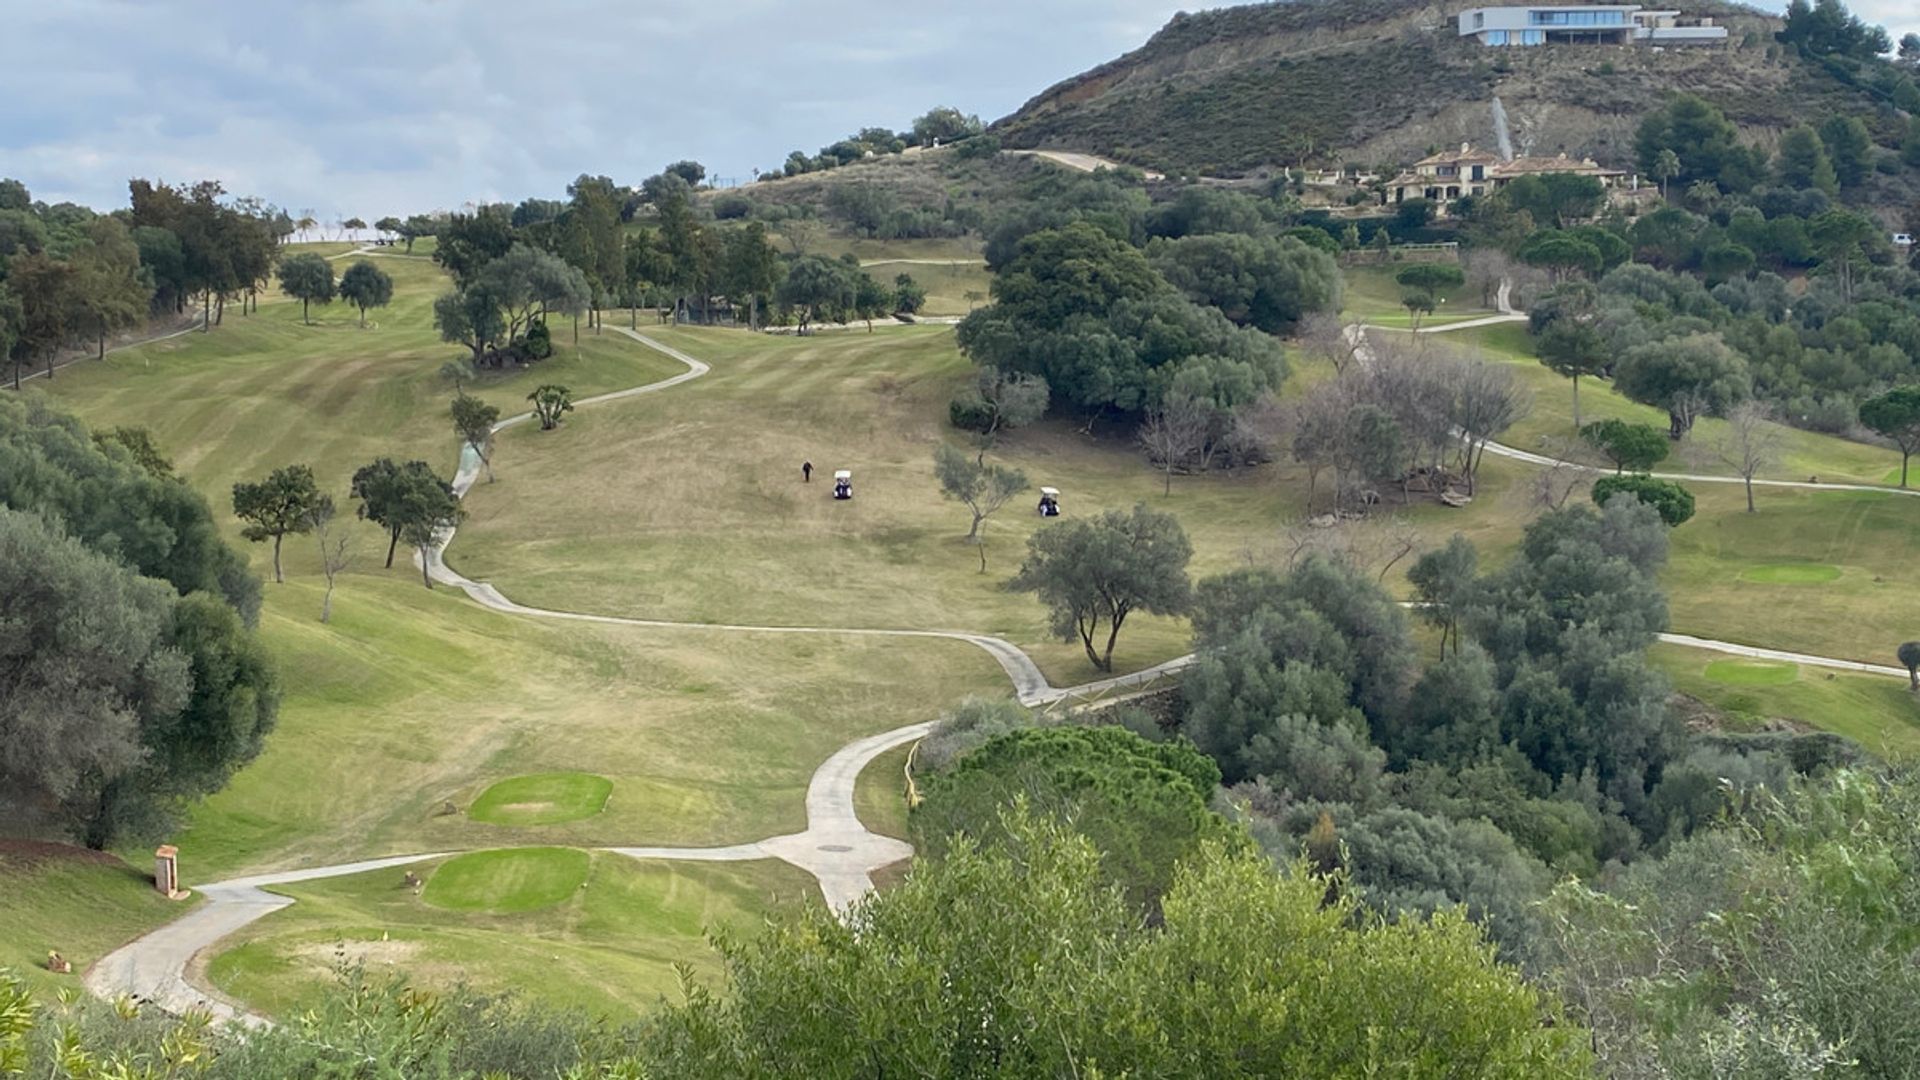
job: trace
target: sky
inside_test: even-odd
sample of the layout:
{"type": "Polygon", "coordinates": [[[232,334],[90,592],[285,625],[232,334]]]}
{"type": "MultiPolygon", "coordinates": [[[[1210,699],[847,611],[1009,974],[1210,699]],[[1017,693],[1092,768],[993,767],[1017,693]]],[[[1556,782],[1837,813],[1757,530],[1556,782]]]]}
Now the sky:
{"type": "MultiPolygon", "coordinates": [[[[1181,8],[1171,0],[972,0],[966,4],[865,0],[282,0],[0,0],[9,47],[0,69],[0,175],[20,178],[40,200],[123,206],[130,176],[180,182],[219,177],[228,189],[332,220],[457,208],[467,202],[562,196],[566,183],[584,171],[632,184],[683,157],[705,162],[713,176],[750,181],[753,167],[776,167],[793,148],[811,152],[866,125],[902,129],[932,105],[953,105],[991,122],[1048,86],[1138,46],[1181,8]]],[[[1920,28],[1920,5],[1911,0],[1855,0],[1854,10],[1898,34],[1920,28]]]]}

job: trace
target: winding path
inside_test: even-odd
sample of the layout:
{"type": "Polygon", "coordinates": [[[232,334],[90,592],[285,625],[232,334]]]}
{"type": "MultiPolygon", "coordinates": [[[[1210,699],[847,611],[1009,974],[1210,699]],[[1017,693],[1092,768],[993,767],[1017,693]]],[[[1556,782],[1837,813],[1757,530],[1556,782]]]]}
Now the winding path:
{"type": "MultiPolygon", "coordinates": [[[[452,854],[433,851],[250,876],[195,886],[204,899],[198,908],[105,956],[84,975],[85,986],[102,997],[134,996],[175,1012],[202,1010],[219,1019],[261,1026],[268,1020],[192,985],[186,973],[196,956],[229,935],[295,901],[266,890],[270,887],[402,867],[452,854]]],[[[608,847],[601,850],[634,858],[712,862],[781,859],[815,876],[828,907],[842,913],[872,888],[871,872],[912,855],[910,844],[868,830],[855,813],[854,793],[859,773],[880,754],[926,735],[933,723],[922,722],[859,739],[835,752],[812,774],[806,797],[807,825],[804,831],[719,848],[608,847]]],[[[518,616],[638,627],[750,633],[941,639],[962,642],[986,651],[1005,671],[1021,704],[1034,707],[1085,699],[1153,682],[1194,662],[1189,654],[1138,672],[1068,688],[1053,687],[1027,653],[1002,638],[956,630],[744,625],[637,619],[534,607],[511,600],[491,584],[467,578],[447,565],[443,556],[455,533],[449,528],[426,555],[426,571],[436,581],[462,589],[474,601],[494,611],[518,616]]],[[[1662,641],[1731,655],[1905,678],[1904,669],[1748,646],[1678,634],[1661,634],[1662,641]]],[[[632,329],[608,327],[687,366],[687,371],[657,382],[580,399],[576,406],[610,403],[663,390],[706,376],[710,365],[632,329]]],[[[455,493],[464,496],[482,469],[477,454],[465,447],[454,482],[455,493]]],[[[1494,453],[1533,464],[1555,465],[1554,459],[1491,443],[1494,453]]],[[[1887,487],[1756,480],[1777,486],[1897,491],[1887,487]]],[[[1367,326],[1348,327],[1358,354],[1365,352],[1367,326]]],[[[1499,322],[1525,317],[1509,308],[1503,284],[1499,322]]],[[[495,432],[529,421],[531,412],[500,420],[495,432]]],[[[1677,479],[1739,483],[1740,478],[1678,475],[1677,479]]],[[[1435,333],[1484,322],[1429,328],[1435,333]]]]}

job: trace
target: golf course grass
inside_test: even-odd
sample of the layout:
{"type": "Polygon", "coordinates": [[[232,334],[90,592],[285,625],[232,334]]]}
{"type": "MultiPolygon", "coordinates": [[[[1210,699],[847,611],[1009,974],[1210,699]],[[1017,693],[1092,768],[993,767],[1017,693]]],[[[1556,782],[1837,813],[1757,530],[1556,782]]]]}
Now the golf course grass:
{"type": "Polygon", "coordinates": [[[1704,677],[1714,682],[1732,686],[1783,685],[1798,681],[1799,665],[1784,662],[1736,659],[1724,659],[1708,663],[1703,670],[1704,677]]]}
{"type": "Polygon", "coordinates": [[[37,991],[64,988],[77,991],[79,977],[91,964],[124,943],[184,913],[202,901],[197,895],[176,902],[156,893],[149,871],[105,853],[47,844],[11,840],[0,847],[0,969],[12,969],[37,991]],[[58,951],[72,966],[72,974],[56,975],[45,969],[49,951],[58,951]]]}
{"type": "MultiPolygon", "coordinates": [[[[287,539],[285,584],[268,584],[260,628],[284,684],[279,725],[260,756],[176,833],[186,882],[416,852],[468,852],[420,870],[429,884],[415,897],[394,871],[288,886],[300,902],[249,927],[210,960],[218,987],[270,1013],[306,1002],[337,962],[388,963],[426,979],[522,989],[548,1000],[630,1012],[671,987],[674,962],[712,971],[705,927],[750,927],[770,908],[818,894],[810,877],[784,864],[641,863],[590,850],[606,846],[735,844],[802,830],[811,772],[850,740],[928,719],[969,694],[1007,694],[1006,675],[982,650],[955,641],[605,625],[500,616],[452,589],[425,589],[405,550],[387,569],[385,534],[351,522],[354,561],[334,592],[332,621],[318,621],[324,586],[311,536],[287,539]]],[[[475,484],[448,564],[526,604],[601,614],[763,626],[947,629],[997,634],[1027,649],[1057,686],[1101,677],[1079,647],[1055,640],[1039,602],[1004,588],[1040,520],[1020,497],[985,523],[986,573],[960,505],[941,499],[931,466],[936,443],[973,444],[946,424],[947,402],[969,372],[948,327],[837,331],[799,337],[646,325],[643,331],[712,365],[711,374],[666,392],[579,410],[552,432],[521,424],[496,439],[493,481],[475,484]],[[856,498],[841,503],[799,472],[853,469],[856,498]]],[[[263,571],[267,548],[244,544],[228,511],[232,483],[304,461],[343,508],[352,470],[378,456],[421,459],[450,475],[456,456],[441,365],[462,353],[433,335],[429,306],[446,281],[428,260],[387,259],[396,298],[365,331],[341,307],[315,309],[316,326],[301,326],[298,304],[271,301],[217,329],[75,365],[34,389],[94,425],[143,424],[263,571]]],[[[1693,484],[1699,514],[1676,531],[1665,579],[1676,631],[1888,664],[1896,642],[1920,636],[1911,614],[1920,503],[1889,494],[1763,489],[1750,515],[1738,485],[1693,484]]],[[[1305,530],[1307,476],[1291,461],[1164,482],[1144,465],[1127,432],[1053,419],[1002,438],[991,456],[1061,490],[1070,517],[1145,503],[1178,515],[1193,541],[1196,578],[1246,565],[1283,565],[1304,543],[1337,544],[1378,572],[1394,535],[1411,528],[1428,547],[1459,531],[1496,566],[1537,511],[1533,466],[1488,457],[1470,508],[1388,501],[1369,522],[1305,530]]],[[[1738,674],[1659,654],[1679,687],[1741,715],[1789,717],[1901,753],[1920,748],[1911,702],[1898,679],[1738,674]]],[[[529,370],[485,376],[468,389],[516,413],[533,385],[563,381],[579,396],[677,376],[685,366],[620,334],[555,325],[557,357],[529,370]]],[[[104,887],[99,915],[51,878],[38,932],[84,950],[111,946],[179,909],[104,887]]],[[[904,747],[877,758],[858,778],[857,813],[876,832],[905,835],[904,747]]],[[[1184,619],[1135,615],[1114,658],[1128,672],[1189,650],[1184,619]]],[[[1807,453],[1884,472],[1883,452],[1801,432],[1807,453]]],[[[1549,380],[1534,418],[1565,386],[1530,358],[1511,358],[1527,381],[1549,380]]],[[[1297,356],[1288,395],[1326,374],[1325,362],[1297,356]]],[[[1406,556],[1381,580],[1404,596],[1406,556]]]]}
{"type": "MultiPolygon", "coordinates": [[[[416,897],[398,869],[284,887],[298,903],[241,931],[208,965],[207,976],[216,989],[258,1008],[283,1016],[313,1002],[344,966],[358,964],[375,976],[401,972],[415,984],[441,988],[461,983],[486,992],[512,991],[536,995],[542,1002],[627,1019],[678,989],[675,965],[683,964],[711,986],[720,964],[705,936],[710,932],[750,933],[768,913],[818,897],[809,876],[783,863],[642,862],[611,854],[576,852],[551,883],[568,882],[566,893],[542,907],[522,911],[451,909],[431,902],[437,880],[474,854],[418,869],[429,885],[416,897]]],[[[537,874],[562,868],[541,858],[530,868],[537,874]]],[[[486,891],[496,887],[478,879],[474,887],[486,891]]]]}
{"type": "Polygon", "coordinates": [[[579,772],[562,772],[513,777],[492,784],[472,803],[467,812],[470,819],[494,824],[517,825],[540,825],[581,819],[601,813],[613,789],[613,783],[604,777],[579,772]]]}
{"type": "Polygon", "coordinates": [[[1742,580],[1766,584],[1803,585],[1824,583],[1836,580],[1843,574],[1839,567],[1813,563],[1783,563],[1751,567],[1741,573],[1742,580]]]}
{"type": "Polygon", "coordinates": [[[427,878],[421,897],[426,903],[443,909],[494,914],[514,914],[550,907],[571,897],[585,882],[591,861],[587,852],[572,848],[529,847],[465,853],[441,864],[427,878]]]}
{"type": "Polygon", "coordinates": [[[1759,730],[1779,720],[1800,728],[1830,731],[1851,739],[1869,752],[1891,759],[1908,760],[1920,755],[1920,699],[1908,692],[1904,680],[1786,665],[1742,669],[1736,666],[1750,662],[1732,661],[1708,651],[1663,644],[1651,649],[1652,664],[1667,674],[1675,688],[1720,710],[1736,730],[1759,730]],[[1735,680],[1756,678],[1764,681],[1727,681],[1731,671],[1735,680]]]}

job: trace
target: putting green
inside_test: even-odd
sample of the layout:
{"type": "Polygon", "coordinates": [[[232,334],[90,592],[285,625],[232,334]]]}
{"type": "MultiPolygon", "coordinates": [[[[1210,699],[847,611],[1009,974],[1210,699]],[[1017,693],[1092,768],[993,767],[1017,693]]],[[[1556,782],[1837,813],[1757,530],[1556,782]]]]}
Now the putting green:
{"type": "Polygon", "coordinates": [[[475,821],[516,826],[547,824],[582,819],[598,814],[604,809],[613,786],[612,781],[602,776],[578,772],[555,772],[512,777],[495,783],[482,792],[469,808],[468,816],[475,821]]]}
{"type": "Polygon", "coordinates": [[[422,896],[427,903],[449,910],[504,914],[529,911],[560,904],[573,896],[586,880],[590,862],[589,853],[578,849],[549,847],[490,850],[458,856],[439,866],[427,881],[422,896]]]}
{"type": "Polygon", "coordinates": [[[1773,584],[1811,584],[1828,582],[1838,579],[1843,571],[1837,566],[1815,563],[1780,563],[1752,567],[1740,573],[1741,579],[1750,582],[1773,584]]]}
{"type": "Polygon", "coordinates": [[[1711,681],[1731,685],[1784,685],[1796,681],[1799,673],[1798,665],[1784,662],[1752,660],[1717,660],[1706,664],[1704,671],[1705,677],[1711,681]]]}

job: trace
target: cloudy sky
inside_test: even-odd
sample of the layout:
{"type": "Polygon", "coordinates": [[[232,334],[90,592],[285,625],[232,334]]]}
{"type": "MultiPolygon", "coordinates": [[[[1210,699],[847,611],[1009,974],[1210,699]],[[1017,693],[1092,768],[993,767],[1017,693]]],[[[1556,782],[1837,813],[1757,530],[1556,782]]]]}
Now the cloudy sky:
{"type": "MultiPolygon", "coordinates": [[[[672,160],[694,157],[718,176],[742,178],[870,124],[902,128],[932,104],[952,104],[991,121],[1047,86],[1138,45],[1182,6],[1173,0],[971,0],[965,4],[860,0],[258,0],[0,0],[9,46],[0,69],[0,175],[23,178],[38,198],[122,206],[128,176],[187,181],[218,176],[230,189],[329,217],[414,212],[485,200],[558,195],[583,170],[634,183],[672,160]]],[[[1856,0],[1856,11],[1892,26],[1920,30],[1920,7],[1911,0],[1856,0]]]]}

